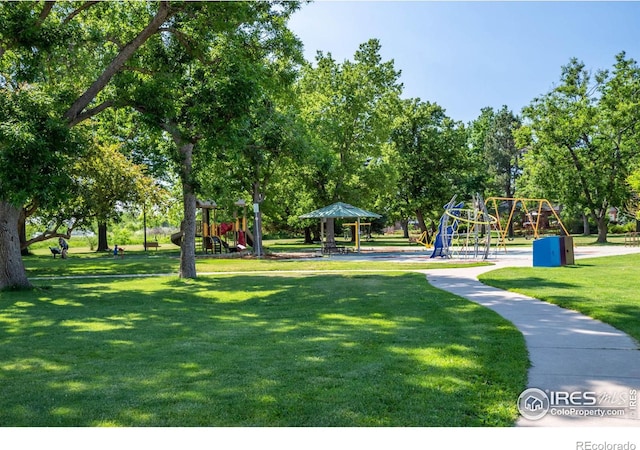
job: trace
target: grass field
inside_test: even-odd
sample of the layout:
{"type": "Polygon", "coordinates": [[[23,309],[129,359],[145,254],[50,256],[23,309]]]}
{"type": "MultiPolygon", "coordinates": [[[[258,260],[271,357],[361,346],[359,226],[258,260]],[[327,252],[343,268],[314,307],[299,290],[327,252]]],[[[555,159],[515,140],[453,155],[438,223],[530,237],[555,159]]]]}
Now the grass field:
{"type": "Polygon", "coordinates": [[[625,332],[640,342],[640,275],[638,271],[640,264],[640,254],[633,255],[584,259],[577,260],[577,265],[554,268],[507,268],[488,272],[480,277],[481,281],[492,286],[517,292],[556,304],[567,309],[575,310],[607,323],[625,332]]]}
{"type": "MultiPolygon", "coordinates": [[[[24,259],[28,277],[65,277],[98,275],[102,276],[107,275],[177,274],[179,270],[179,259],[177,254],[165,252],[147,254],[142,251],[128,251],[124,259],[114,258],[107,254],[97,254],[93,252],[83,252],[77,250],[64,260],[58,258],[54,260],[48,255],[41,251],[24,259]]],[[[327,258],[312,258],[303,260],[239,258],[234,259],[201,257],[195,261],[198,273],[217,272],[263,272],[286,271],[328,271],[332,272],[351,271],[399,271],[466,266],[488,264],[481,262],[456,263],[442,262],[411,262],[397,263],[386,261],[352,261],[337,257],[327,258]]]]}
{"type": "MultiPolygon", "coordinates": [[[[511,426],[517,417],[516,400],[525,385],[528,362],[523,337],[513,326],[489,310],[429,286],[422,274],[383,271],[379,273],[236,275],[201,276],[196,280],[181,280],[173,276],[121,279],[51,279],[35,281],[35,291],[0,292],[0,382],[4,391],[0,401],[0,423],[4,426],[511,426]]],[[[178,261],[167,256],[118,259],[76,255],[64,261],[43,257],[26,258],[31,275],[148,272],[174,271],[178,261]]],[[[351,267],[335,260],[333,268],[351,267]]]]}

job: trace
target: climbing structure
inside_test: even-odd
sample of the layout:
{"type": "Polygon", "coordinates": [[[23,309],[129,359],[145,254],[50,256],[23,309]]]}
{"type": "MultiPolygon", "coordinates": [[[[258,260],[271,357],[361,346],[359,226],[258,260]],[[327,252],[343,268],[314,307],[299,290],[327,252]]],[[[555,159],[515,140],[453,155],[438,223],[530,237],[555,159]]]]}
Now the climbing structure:
{"type": "Polygon", "coordinates": [[[491,245],[491,230],[497,225],[497,219],[488,214],[485,204],[480,193],[472,198],[472,207],[464,209],[464,202],[455,203],[456,196],[454,195],[449,203],[444,206],[445,210],[440,220],[438,230],[434,244],[434,250],[431,257],[485,259],[489,257],[491,245]]]}

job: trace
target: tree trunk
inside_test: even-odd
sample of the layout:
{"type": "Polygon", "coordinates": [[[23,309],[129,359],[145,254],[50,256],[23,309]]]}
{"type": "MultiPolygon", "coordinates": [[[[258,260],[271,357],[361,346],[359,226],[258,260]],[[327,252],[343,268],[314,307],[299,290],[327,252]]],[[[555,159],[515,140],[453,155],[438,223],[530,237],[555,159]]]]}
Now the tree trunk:
{"type": "Polygon", "coordinates": [[[83,113],[85,109],[93,100],[105,87],[113,77],[117,73],[121,70],[124,65],[136,51],[140,47],[147,41],[170,16],[170,9],[169,2],[164,1],[159,3],[158,10],[153,18],[149,23],[135,38],[125,45],[100,75],[84,93],[78,98],[64,115],[70,125],[73,126],[90,117],[102,109],[98,107],[83,113]]]}
{"type": "Polygon", "coordinates": [[[588,236],[591,234],[590,229],[590,227],[588,217],[587,215],[583,213],[582,215],[583,223],[583,236],[588,236]]]}
{"type": "Polygon", "coordinates": [[[312,236],[312,242],[321,242],[322,239],[321,234],[320,225],[319,223],[315,225],[314,226],[311,231],[312,231],[313,238],[312,236]]]}
{"type": "Polygon", "coordinates": [[[636,232],[640,232],[640,219],[636,219],[635,221],[636,223],[635,230],[636,232]]]}
{"type": "MultiPolygon", "coordinates": [[[[513,219],[509,222],[508,226],[507,235],[509,239],[513,239],[515,236],[513,219]]],[[[508,200],[508,205],[509,211],[513,211],[513,200],[508,200]]],[[[511,195],[506,197],[511,198],[511,195]]],[[[531,224],[532,226],[535,224],[531,224]]],[[[522,204],[521,207],[523,207],[522,204]]]]}
{"type": "Polygon", "coordinates": [[[19,230],[18,226],[21,212],[21,208],[17,208],[11,204],[0,200],[0,290],[8,288],[30,288],[31,285],[27,277],[21,253],[19,230]]]}
{"type": "Polygon", "coordinates": [[[191,180],[193,175],[192,170],[193,153],[194,143],[188,143],[182,144],[179,148],[182,159],[181,176],[183,200],[183,210],[184,218],[181,226],[183,234],[180,259],[180,271],[179,276],[182,278],[197,278],[195,259],[196,212],[196,199],[195,190],[191,180]]]}
{"type": "MultiPolygon", "coordinates": [[[[254,214],[254,251],[255,255],[260,256],[264,256],[262,242],[262,211],[258,208],[258,212],[254,214]]],[[[261,185],[259,181],[255,181],[253,184],[253,191],[252,196],[254,205],[256,204],[260,205],[263,199],[263,196],[261,190],[261,185]]],[[[258,172],[256,168],[256,173],[258,172]]]]}
{"type": "Polygon", "coordinates": [[[607,243],[607,236],[608,232],[607,223],[607,218],[606,214],[603,214],[599,217],[597,217],[598,237],[596,242],[599,243],[607,243]]]}
{"type": "Polygon", "coordinates": [[[423,233],[427,231],[426,225],[424,219],[424,217],[421,211],[420,210],[416,210],[415,212],[416,214],[416,218],[417,218],[421,233],[423,233]]]}
{"type": "Polygon", "coordinates": [[[326,221],[325,234],[326,232],[326,245],[329,247],[335,247],[336,245],[335,241],[334,220],[333,218],[327,218],[326,221]]]}
{"type": "Polygon", "coordinates": [[[107,234],[107,224],[104,222],[98,222],[98,243],[97,252],[104,252],[109,250],[107,234]]]}
{"type": "Polygon", "coordinates": [[[408,220],[401,220],[400,223],[403,233],[403,238],[405,239],[409,239],[410,236],[409,235],[408,220]]]}
{"type": "Polygon", "coordinates": [[[22,256],[29,256],[29,250],[27,245],[26,228],[26,212],[24,208],[21,208],[21,212],[18,223],[18,227],[20,243],[21,253],[22,256]]]}
{"type": "Polygon", "coordinates": [[[307,244],[313,244],[311,229],[309,226],[308,226],[304,228],[304,243],[307,244]]]}

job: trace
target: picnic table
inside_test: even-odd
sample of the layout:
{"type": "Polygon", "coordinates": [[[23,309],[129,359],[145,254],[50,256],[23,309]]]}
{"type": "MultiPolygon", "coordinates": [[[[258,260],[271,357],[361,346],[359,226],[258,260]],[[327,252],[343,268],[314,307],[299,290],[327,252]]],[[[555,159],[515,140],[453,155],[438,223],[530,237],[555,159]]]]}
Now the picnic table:
{"type": "Polygon", "coordinates": [[[346,254],[347,252],[347,247],[345,246],[329,245],[325,243],[323,243],[322,248],[322,253],[325,254],[333,254],[331,253],[346,254]]]}

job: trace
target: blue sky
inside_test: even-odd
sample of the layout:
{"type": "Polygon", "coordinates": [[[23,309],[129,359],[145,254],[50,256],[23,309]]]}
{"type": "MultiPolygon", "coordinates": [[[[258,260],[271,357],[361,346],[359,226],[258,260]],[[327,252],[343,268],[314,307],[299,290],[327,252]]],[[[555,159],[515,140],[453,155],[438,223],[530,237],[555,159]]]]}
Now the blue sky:
{"type": "Polygon", "coordinates": [[[383,61],[394,59],[395,68],[401,70],[405,98],[416,97],[442,105],[452,119],[468,122],[478,117],[481,107],[490,106],[497,108],[505,105],[517,113],[534,98],[549,91],[559,80],[561,69],[573,56],[583,61],[590,70],[611,69],[617,53],[624,50],[629,57],[640,60],[640,2],[441,2],[419,1],[318,1],[304,6],[290,19],[290,28],[304,42],[306,59],[313,62],[317,51],[330,52],[337,61],[351,59],[360,44],[372,38],[381,40],[383,61]]]}

